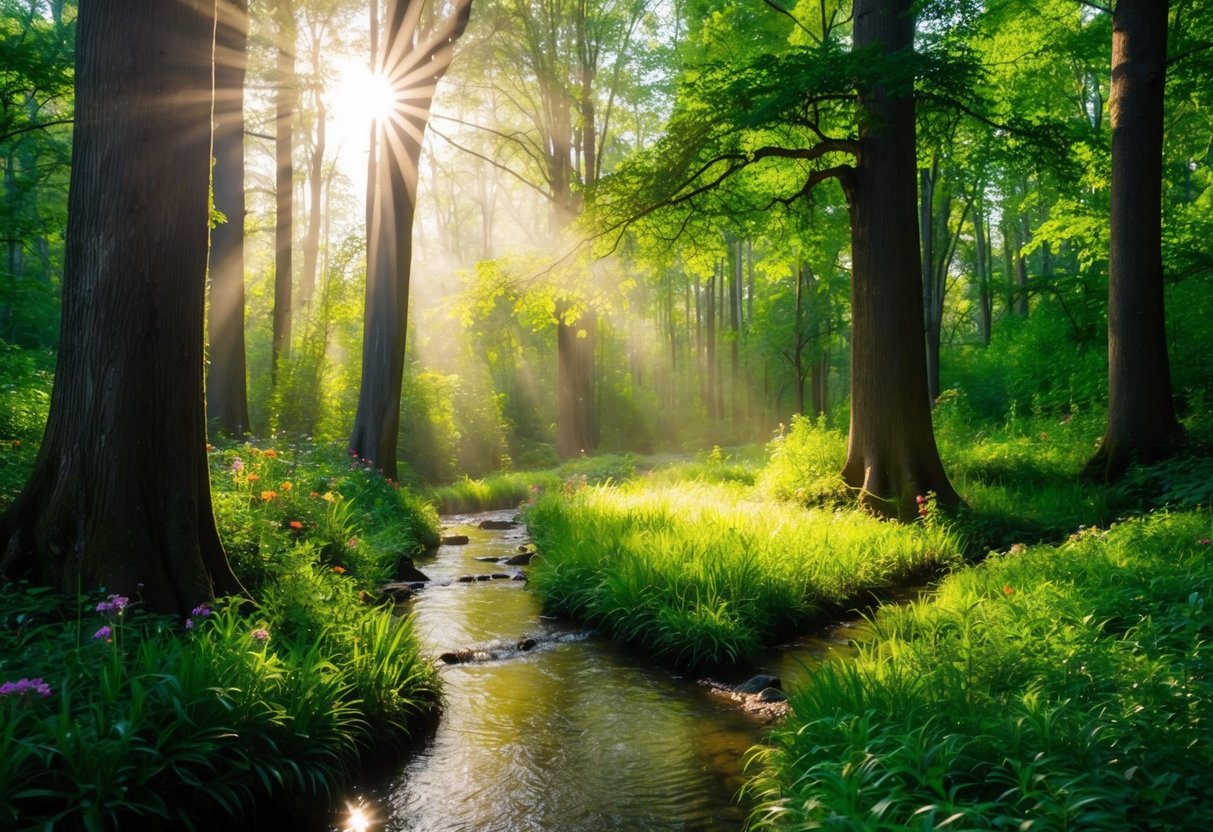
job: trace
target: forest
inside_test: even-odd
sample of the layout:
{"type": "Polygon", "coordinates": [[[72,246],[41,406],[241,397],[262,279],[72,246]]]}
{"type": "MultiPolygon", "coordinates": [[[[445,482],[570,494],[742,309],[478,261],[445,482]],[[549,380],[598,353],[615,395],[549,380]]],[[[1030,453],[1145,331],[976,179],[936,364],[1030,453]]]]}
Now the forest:
{"type": "Polygon", "coordinates": [[[1209,0],[0,0],[0,829],[647,830],[1181,830],[1213,823],[1213,247],[1213,9],[1209,0]]]}

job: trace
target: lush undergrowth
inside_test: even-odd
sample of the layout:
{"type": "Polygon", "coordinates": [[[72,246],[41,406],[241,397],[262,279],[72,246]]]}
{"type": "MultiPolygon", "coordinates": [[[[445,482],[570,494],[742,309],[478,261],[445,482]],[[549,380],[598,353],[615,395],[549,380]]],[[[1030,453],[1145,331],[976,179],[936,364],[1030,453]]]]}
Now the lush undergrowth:
{"type": "Polygon", "coordinates": [[[801,829],[824,827],[854,829],[960,828],[969,829],[1194,829],[1213,823],[1208,775],[1213,759],[1213,665],[1208,647],[1213,623],[1207,600],[1213,585],[1213,518],[1206,510],[1171,514],[1162,512],[1118,524],[1106,531],[1087,528],[1060,545],[1022,547],[950,576],[932,598],[901,608],[882,608],[874,618],[873,638],[854,661],[826,665],[791,695],[794,715],[753,763],[762,772],[751,787],[760,807],[755,815],[756,828],[801,829]]]}
{"type": "Polygon", "coordinates": [[[115,599],[101,590],[72,602],[43,590],[0,585],[0,683],[0,755],[0,828],[56,826],[82,828],[214,826],[248,811],[270,795],[330,796],[363,754],[404,742],[432,719],[437,700],[437,678],[432,663],[420,656],[411,623],[374,602],[373,585],[391,574],[400,556],[437,543],[437,517],[429,505],[336,448],[264,448],[248,444],[211,452],[213,496],[222,538],[238,576],[257,601],[252,605],[229,599],[182,620],[142,614],[138,598],[115,599]]]}
{"type": "Polygon", "coordinates": [[[619,641],[633,643],[686,667],[705,668],[745,663],[775,639],[825,615],[871,600],[874,594],[911,579],[933,573],[959,560],[959,541],[941,525],[930,521],[908,526],[883,522],[857,511],[808,510],[776,502],[755,502],[746,487],[700,483],[663,488],[640,480],[632,485],[569,488],[542,496],[526,513],[538,549],[544,554],[532,576],[532,586],[549,610],[598,623],[619,641]]]}

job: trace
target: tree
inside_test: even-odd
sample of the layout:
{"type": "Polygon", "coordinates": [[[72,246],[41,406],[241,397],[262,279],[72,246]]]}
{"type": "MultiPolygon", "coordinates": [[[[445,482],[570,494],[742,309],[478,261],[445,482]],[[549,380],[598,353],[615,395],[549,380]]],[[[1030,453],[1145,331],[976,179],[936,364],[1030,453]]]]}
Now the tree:
{"type": "Polygon", "coordinates": [[[843,50],[838,12],[828,14],[823,3],[820,29],[795,21],[813,43],[775,55],[760,51],[741,67],[724,62],[696,67],[691,97],[673,117],[670,136],[620,177],[605,210],[626,213],[617,230],[662,209],[703,211],[707,201],[734,198],[739,190],[732,179],[742,172],[778,164],[765,199],[752,206],[757,212],[814,199],[823,184],[837,181],[844,193],[850,212],[852,276],[851,420],[844,478],[863,504],[877,512],[909,519],[917,515],[916,497],[932,491],[943,506],[960,501],[944,472],[932,431],[924,346],[922,267],[919,253],[916,182],[915,75],[926,76],[923,58],[913,51],[914,23],[911,0],[854,0],[851,50],[843,50]],[[642,206],[625,191],[641,194],[642,206]]]}
{"type": "Polygon", "coordinates": [[[295,71],[296,26],[293,11],[293,0],[276,0],[274,9],[278,32],[277,36],[275,145],[276,177],[275,268],[271,374],[277,381],[280,361],[289,357],[291,341],[293,258],[293,195],[294,177],[293,154],[293,122],[296,104],[295,71]]]}
{"type": "Polygon", "coordinates": [[[248,12],[247,0],[218,0],[217,11],[214,77],[215,81],[213,198],[216,209],[224,218],[212,231],[209,261],[210,284],[209,341],[209,369],[206,389],[208,416],[215,429],[231,437],[241,438],[249,428],[244,331],[245,296],[244,249],[245,192],[244,185],[244,84],[247,66],[248,12]]]}
{"type": "Polygon", "coordinates": [[[0,572],[7,580],[25,576],[71,593],[103,586],[110,592],[141,597],[151,611],[182,613],[217,594],[240,592],[217,534],[210,498],[203,397],[203,329],[211,141],[213,1],[93,0],[82,5],[77,23],[76,113],[62,313],[62,338],[48,423],[30,480],[0,523],[0,572]]]}
{"type": "Polygon", "coordinates": [[[1166,454],[1183,434],[1175,415],[1166,342],[1161,237],[1163,116],[1167,53],[1168,0],[1118,0],[1113,11],[1112,83],[1109,106],[1112,135],[1111,218],[1108,307],[1109,395],[1107,428],[1099,448],[1086,467],[1086,474],[1111,479],[1120,476],[1131,462],[1153,462],[1166,454]]]}
{"type": "Polygon", "coordinates": [[[377,136],[373,144],[373,169],[368,180],[367,279],[361,380],[357,412],[349,446],[361,458],[374,460],[387,478],[397,478],[397,451],[412,253],[412,229],[415,212],[422,143],[436,86],[452,61],[454,45],[467,27],[472,0],[458,0],[449,18],[426,37],[419,37],[418,26],[425,0],[389,0],[385,17],[385,35],[377,69],[390,83],[396,102],[394,115],[376,126],[377,136]]]}

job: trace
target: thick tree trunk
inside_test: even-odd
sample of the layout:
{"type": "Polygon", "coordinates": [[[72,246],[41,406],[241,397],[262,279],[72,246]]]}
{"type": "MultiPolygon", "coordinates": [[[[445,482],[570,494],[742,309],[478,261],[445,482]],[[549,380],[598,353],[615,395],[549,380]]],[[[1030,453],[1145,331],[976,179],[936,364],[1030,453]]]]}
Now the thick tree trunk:
{"type": "Polygon", "coordinates": [[[80,7],[77,32],[76,107],[62,310],[62,340],[49,419],[31,479],[0,523],[0,574],[9,579],[25,576],[72,594],[99,589],[140,599],[153,611],[181,614],[218,593],[241,592],[220,545],[212,512],[205,444],[203,349],[212,91],[210,68],[214,4],[200,0],[93,0],[80,7]]]}
{"type": "Polygon", "coordinates": [[[208,415],[212,429],[233,438],[241,438],[249,428],[244,327],[245,301],[244,264],[244,221],[245,217],[243,89],[247,64],[248,0],[220,0],[217,5],[215,76],[213,197],[216,209],[225,215],[226,221],[212,229],[209,259],[210,286],[209,339],[209,368],[206,392],[208,415]]]}
{"type": "Polygon", "coordinates": [[[398,478],[397,454],[402,384],[407,333],[407,315],[413,245],[412,234],[422,142],[435,89],[450,63],[455,41],[462,35],[470,16],[471,0],[461,0],[441,30],[420,46],[413,45],[422,0],[389,0],[385,17],[386,32],[379,69],[391,82],[397,98],[396,111],[386,124],[378,124],[377,159],[374,164],[375,186],[373,194],[368,182],[368,198],[374,198],[369,210],[366,300],[359,400],[349,448],[362,459],[372,461],[389,480],[398,478]]]}
{"type": "Polygon", "coordinates": [[[294,55],[296,31],[291,0],[276,0],[275,17],[278,30],[276,78],[277,83],[275,133],[276,185],[275,266],[271,372],[273,379],[277,381],[280,362],[289,358],[291,337],[291,314],[293,234],[293,124],[295,97],[295,70],[294,55]]]}
{"type": "Polygon", "coordinates": [[[1110,479],[1121,475],[1131,462],[1149,463],[1166,455],[1183,436],[1174,412],[1166,341],[1161,236],[1163,115],[1168,15],[1168,0],[1118,0],[1113,11],[1112,85],[1109,103],[1112,128],[1111,221],[1108,304],[1109,382],[1108,426],[1099,449],[1086,468],[1087,475],[1110,479]]]}
{"type": "Polygon", "coordinates": [[[299,286],[297,306],[306,315],[310,307],[316,284],[319,259],[321,224],[321,205],[324,181],[323,162],[326,149],[326,128],[327,114],[322,95],[322,82],[320,78],[321,34],[317,31],[312,32],[313,49],[311,58],[314,72],[317,76],[313,90],[313,102],[315,110],[315,137],[308,168],[308,183],[309,202],[308,225],[303,250],[304,261],[299,286]]]}
{"type": "MultiPolygon", "coordinates": [[[[876,512],[911,519],[917,515],[916,497],[933,491],[942,505],[955,505],[959,500],[942,467],[934,439],[928,400],[923,394],[927,387],[922,316],[910,310],[921,309],[922,279],[917,236],[914,102],[911,90],[893,90],[878,86],[861,91],[861,130],[856,167],[846,187],[850,196],[852,228],[852,401],[848,451],[843,476],[847,484],[858,491],[860,502],[876,512]]],[[[913,48],[912,0],[855,0],[854,45],[858,51],[876,44],[890,54],[913,48]]]]}

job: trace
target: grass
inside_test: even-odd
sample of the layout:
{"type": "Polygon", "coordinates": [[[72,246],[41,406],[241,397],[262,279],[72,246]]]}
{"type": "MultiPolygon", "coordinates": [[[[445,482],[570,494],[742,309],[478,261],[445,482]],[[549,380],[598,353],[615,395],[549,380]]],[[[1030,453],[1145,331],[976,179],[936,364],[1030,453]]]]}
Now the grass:
{"type": "Polygon", "coordinates": [[[754,501],[746,486],[702,483],[660,487],[641,481],[620,486],[573,486],[541,497],[526,515],[541,558],[533,572],[532,585],[549,611],[595,622],[621,642],[634,644],[684,667],[707,668],[744,664],[775,639],[901,583],[933,573],[959,560],[960,542],[944,527],[931,521],[909,526],[887,523],[856,511],[810,510],[786,504],[754,501]]]}
{"type": "Polygon", "coordinates": [[[432,489],[428,496],[443,514],[516,508],[534,499],[539,491],[559,490],[566,482],[592,484],[609,481],[625,481],[635,475],[635,460],[629,455],[603,455],[573,459],[551,469],[526,472],[502,472],[479,479],[465,478],[449,485],[432,489]]]}
{"type": "Polygon", "coordinates": [[[1021,547],[948,577],[932,598],[900,608],[882,608],[874,619],[874,635],[854,661],[824,666],[791,696],[794,716],[754,758],[755,829],[847,828],[852,829],[956,828],[975,829],[1196,829],[1213,822],[1213,807],[1207,799],[1209,765],[1213,763],[1213,688],[1208,644],[1213,623],[1206,601],[1213,586],[1210,513],[1189,511],[1140,517],[1105,530],[1083,529],[1058,546],[1021,547]]]}

